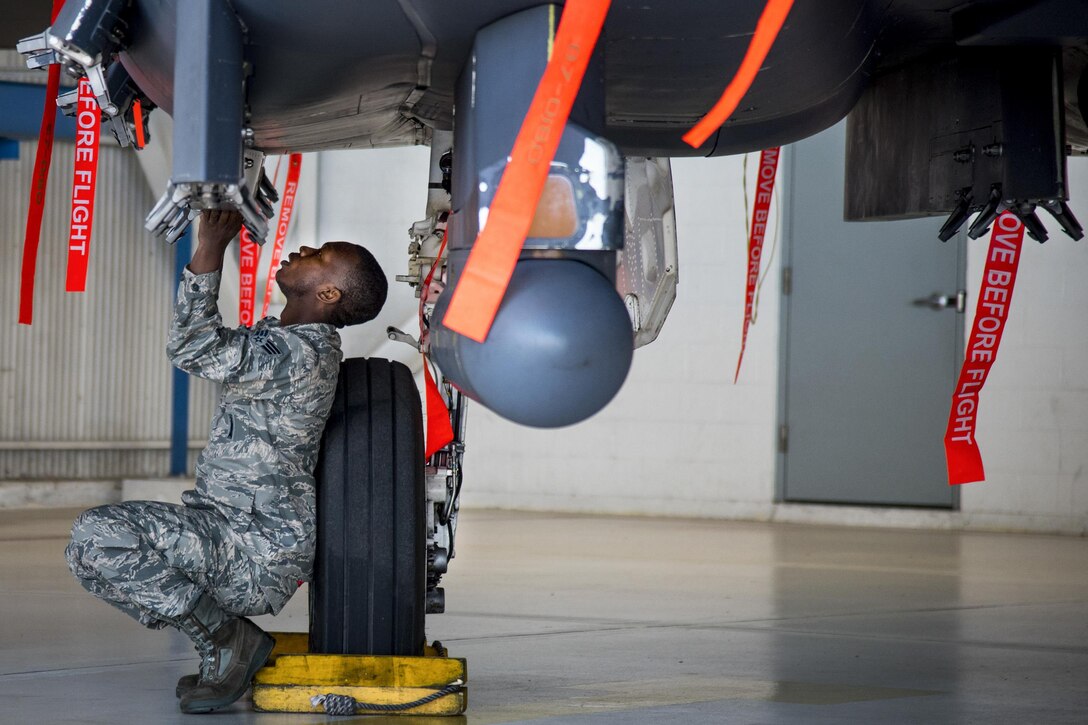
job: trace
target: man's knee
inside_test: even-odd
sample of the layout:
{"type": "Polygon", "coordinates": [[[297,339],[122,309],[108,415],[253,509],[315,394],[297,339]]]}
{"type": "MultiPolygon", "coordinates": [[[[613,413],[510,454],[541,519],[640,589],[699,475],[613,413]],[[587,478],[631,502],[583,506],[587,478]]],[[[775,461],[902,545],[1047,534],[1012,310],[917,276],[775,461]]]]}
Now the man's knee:
{"type": "Polygon", "coordinates": [[[82,512],[75,520],[72,525],[70,541],[65,550],[65,556],[70,570],[78,579],[85,579],[94,575],[86,561],[88,548],[94,545],[94,531],[97,523],[105,518],[107,514],[104,510],[107,506],[99,506],[82,512]]]}
{"type": "Polygon", "coordinates": [[[99,575],[97,564],[105,548],[130,548],[137,543],[137,537],[127,530],[125,519],[120,513],[116,505],[103,505],[86,510],[79,515],[73,523],[70,542],[64,552],[70,569],[77,578],[84,579],[99,575]]]}
{"type": "Polygon", "coordinates": [[[102,505],[83,511],[73,522],[71,533],[71,542],[76,545],[93,544],[100,537],[104,529],[114,527],[124,519],[118,515],[117,506],[113,505],[102,505]]]}

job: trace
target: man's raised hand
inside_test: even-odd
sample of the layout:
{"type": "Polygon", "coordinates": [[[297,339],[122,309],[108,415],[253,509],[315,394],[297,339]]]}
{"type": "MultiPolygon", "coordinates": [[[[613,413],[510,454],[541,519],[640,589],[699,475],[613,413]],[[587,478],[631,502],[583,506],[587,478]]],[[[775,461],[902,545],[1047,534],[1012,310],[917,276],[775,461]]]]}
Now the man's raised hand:
{"type": "Polygon", "coordinates": [[[198,238],[200,243],[189,265],[189,270],[195,274],[203,274],[221,269],[226,248],[239,233],[242,223],[242,215],[237,210],[204,210],[201,215],[198,238]]]}
{"type": "Polygon", "coordinates": [[[225,248],[238,234],[241,228],[243,219],[241,213],[236,210],[204,210],[201,215],[199,230],[199,241],[201,245],[210,244],[225,248]]]}

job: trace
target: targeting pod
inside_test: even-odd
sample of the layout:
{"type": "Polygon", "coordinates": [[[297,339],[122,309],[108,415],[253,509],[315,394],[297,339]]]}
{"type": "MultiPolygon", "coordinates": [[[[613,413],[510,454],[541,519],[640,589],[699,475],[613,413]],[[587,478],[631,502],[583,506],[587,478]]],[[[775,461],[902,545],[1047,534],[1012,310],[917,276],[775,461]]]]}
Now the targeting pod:
{"type": "Polygon", "coordinates": [[[540,6],[505,18],[480,31],[457,89],[452,189],[453,214],[449,227],[449,284],[436,306],[431,333],[431,353],[446,377],[469,396],[512,421],[538,427],[556,427],[576,423],[596,413],[618,392],[628,373],[634,349],[632,322],[616,287],[617,256],[624,244],[624,161],[615,146],[598,134],[604,125],[603,71],[599,52],[591,59],[579,94],[563,133],[520,258],[486,341],[481,344],[452,331],[441,323],[473,244],[485,223],[511,150],[547,62],[559,12],[554,6],[540,6]]]}

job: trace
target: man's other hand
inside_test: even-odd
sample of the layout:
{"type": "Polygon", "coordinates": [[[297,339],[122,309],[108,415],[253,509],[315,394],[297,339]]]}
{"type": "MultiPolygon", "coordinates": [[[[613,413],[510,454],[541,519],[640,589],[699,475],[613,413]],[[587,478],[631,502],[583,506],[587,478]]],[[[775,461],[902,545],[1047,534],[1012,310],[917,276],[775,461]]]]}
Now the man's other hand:
{"type": "Polygon", "coordinates": [[[236,210],[204,210],[201,214],[199,229],[199,241],[201,245],[210,245],[225,248],[238,234],[242,225],[242,215],[236,210]]]}

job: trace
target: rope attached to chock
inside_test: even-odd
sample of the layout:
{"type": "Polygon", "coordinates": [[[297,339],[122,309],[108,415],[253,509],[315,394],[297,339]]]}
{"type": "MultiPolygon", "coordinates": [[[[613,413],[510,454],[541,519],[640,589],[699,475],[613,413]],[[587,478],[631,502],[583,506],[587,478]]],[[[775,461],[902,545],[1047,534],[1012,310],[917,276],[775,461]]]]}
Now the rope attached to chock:
{"type": "Polygon", "coordinates": [[[464,681],[458,679],[446,686],[412,702],[392,704],[379,704],[358,702],[353,696],[332,693],[310,697],[311,707],[323,706],[325,714],[336,716],[351,715],[382,712],[400,712],[418,707],[463,690],[464,681]]]}

